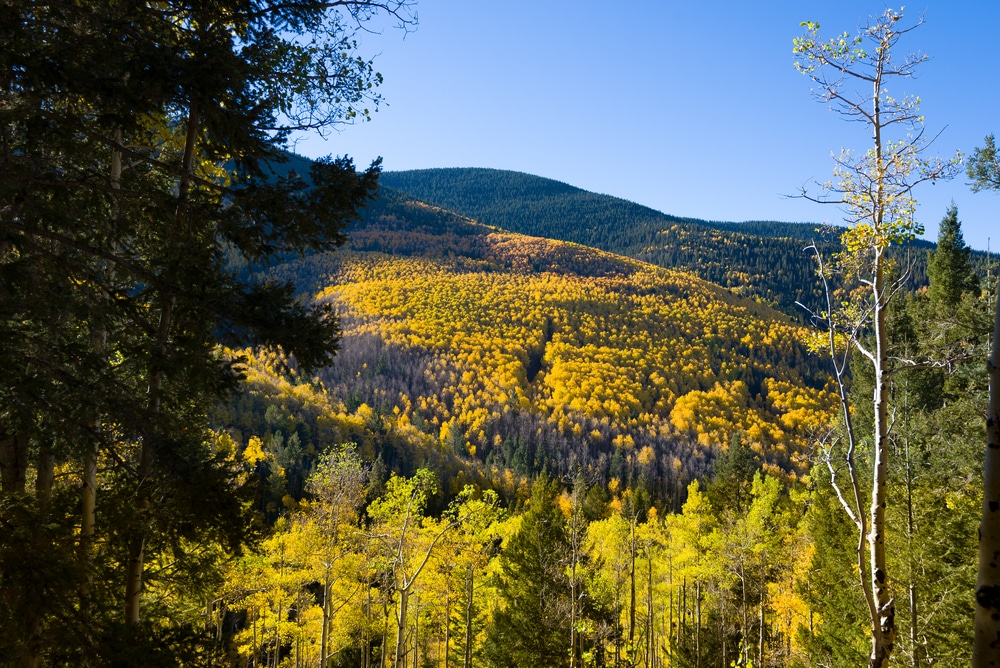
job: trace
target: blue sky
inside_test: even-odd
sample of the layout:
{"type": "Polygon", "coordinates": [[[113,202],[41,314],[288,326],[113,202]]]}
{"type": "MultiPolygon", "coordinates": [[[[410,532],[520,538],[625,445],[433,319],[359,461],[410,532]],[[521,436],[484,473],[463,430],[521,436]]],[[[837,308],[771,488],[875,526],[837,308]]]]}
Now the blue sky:
{"type": "MultiPolygon", "coordinates": [[[[305,136],[295,147],[303,155],[349,154],[361,165],[380,155],[387,170],[466,166],[512,169],[556,179],[579,187],[628,199],[671,214],[713,220],[840,221],[839,209],[785,197],[812,182],[831,178],[831,151],[867,149],[869,138],[863,125],[847,122],[810,96],[810,80],[794,71],[791,47],[802,20],[819,21],[823,36],[856,30],[869,16],[884,12],[885,4],[843,0],[838,2],[619,0],[612,2],[548,0],[421,0],[418,4],[419,28],[405,37],[395,29],[362,36],[361,53],[374,56],[385,81],[381,90],[386,102],[370,122],[345,127],[325,139],[305,136]]],[[[925,24],[903,39],[901,51],[922,51],[930,57],[914,78],[889,93],[920,95],[928,133],[941,133],[931,150],[947,157],[957,149],[969,154],[991,131],[1000,135],[1000,89],[996,67],[1000,0],[928,0],[905,8],[907,20],[924,16],[925,24]]],[[[932,240],[951,200],[956,203],[969,246],[1000,250],[1000,193],[970,193],[964,173],[950,183],[921,186],[917,216],[932,240]]]]}

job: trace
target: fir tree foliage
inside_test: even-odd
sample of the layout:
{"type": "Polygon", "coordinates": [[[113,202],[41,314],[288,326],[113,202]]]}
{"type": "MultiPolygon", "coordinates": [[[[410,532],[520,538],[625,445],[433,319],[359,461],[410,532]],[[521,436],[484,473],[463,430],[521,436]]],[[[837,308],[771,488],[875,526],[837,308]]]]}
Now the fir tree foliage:
{"type": "Polygon", "coordinates": [[[569,584],[565,568],[569,546],[565,520],[557,505],[558,483],[543,476],[532,484],[530,501],[517,532],[500,553],[501,575],[497,586],[500,602],[489,629],[485,653],[490,665],[500,668],[528,665],[569,666],[570,617],[569,584]]]}
{"type": "MultiPolygon", "coordinates": [[[[212,553],[212,544],[233,551],[245,535],[235,451],[207,430],[207,410],[237,385],[237,360],[220,353],[217,342],[280,345],[305,369],[329,362],[339,335],[330,308],[299,302],[289,284],[239,278],[226,263],[227,254],[265,263],[292,253],[332,249],[342,242],[341,229],[375,193],[379,164],[359,173],[347,157],[318,161],[308,175],[272,176],[264,165],[279,160],[292,131],[326,128],[366,116],[378,103],[379,76],[370,61],[357,57],[353,33],[380,11],[412,23],[408,2],[184,3],[105,3],[80,0],[71,2],[0,2],[0,275],[0,364],[11,370],[0,382],[0,445],[5,503],[34,503],[22,482],[32,477],[46,481],[57,468],[81,493],[77,552],[78,600],[34,610],[30,630],[18,644],[18,659],[29,664],[63,652],[84,662],[106,662],[121,646],[169,652],[162,643],[191,621],[169,607],[180,600],[163,564],[199,575],[215,568],[184,555],[212,553]]],[[[31,578],[5,579],[4,590],[32,590],[31,578]]],[[[22,534],[20,527],[0,536],[0,550],[21,548],[6,538],[22,534]]]]}
{"type": "Polygon", "coordinates": [[[928,253],[929,294],[932,302],[939,307],[955,309],[965,293],[978,296],[979,292],[979,280],[971,265],[970,259],[971,249],[965,244],[958,215],[957,207],[952,203],[940,225],[936,250],[928,253]]]}
{"type": "Polygon", "coordinates": [[[997,154],[994,135],[990,134],[985,137],[983,146],[975,148],[972,156],[967,163],[967,175],[971,179],[970,186],[974,193],[983,190],[1000,190],[1000,158],[997,154]]]}

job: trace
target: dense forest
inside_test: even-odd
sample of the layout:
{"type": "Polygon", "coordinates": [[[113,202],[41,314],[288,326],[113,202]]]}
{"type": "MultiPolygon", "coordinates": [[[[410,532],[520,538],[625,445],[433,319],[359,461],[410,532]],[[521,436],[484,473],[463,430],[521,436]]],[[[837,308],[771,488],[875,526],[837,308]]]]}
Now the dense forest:
{"type": "MultiPolygon", "coordinates": [[[[803,315],[796,302],[814,303],[821,298],[822,287],[816,276],[814,257],[805,247],[815,244],[827,254],[837,251],[842,228],[805,223],[783,223],[770,221],[722,222],[675,217],[619,198],[593,193],[550,179],[512,171],[477,168],[450,168],[388,172],[382,176],[383,185],[398,189],[419,200],[471,217],[480,222],[514,232],[580,243],[669,268],[683,269],[744,296],[756,297],[797,318],[803,315]]],[[[930,242],[915,239],[893,250],[900,267],[908,267],[908,283],[910,290],[927,286],[927,251],[934,247],[930,242]]],[[[987,254],[975,251],[971,257],[976,270],[984,276],[987,270],[987,254]]]]}
{"type": "MultiPolygon", "coordinates": [[[[907,154],[919,141],[873,148],[901,173],[844,163],[890,194],[852,198],[858,217],[847,230],[821,232],[816,255],[802,254],[811,226],[683,220],[537,177],[494,170],[433,170],[382,175],[379,161],[359,170],[348,157],[307,161],[288,153],[290,136],[372,117],[382,77],[357,51],[356,34],[383,20],[411,30],[417,21],[412,2],[122,3],[0,3],[0,551],[0,666],[432,667],[707,668],[961,665],[973,658],[973,611],[989,608],[977,591],[976,556],[983,495],[989,383],[985,368],[997,290],[996,272],[964,243],[958,209],[946,211],[934,249],[915,242],[908,167],[943,178],[961,165],[907,154]]],[[[812,23],[794,46],[810,77],[831,57],[868,58],[868,53],[825,46],[812,23]]],[[[1000,164],[991,137],[968,166],[977,187],[1000,189],[1000,164]]],[[[869,53],[884,67],[900,16],[889,10],[863,38],[890,40],[869,53]]],[[[888,117],[916,122],[904,100],[884,99],[888,117]]]]}
{"type": "MultiPolygon", "coordinates": [[[[741,435],[771,471],[796,477],[808,472],[809,426],[828,419],[834,400],[818,359],[802,343],[806,331],[766,306],[742,299],[696,278],[583,247],[496,231],[415,202],[385,196],[368,211],[368,222],[352,229],[346,249],[271,268],[272,277],[291,278],[318,301],[335,304],[343,331],[337,360],[315,376],[327,393],[344,401],[348,410],[370,411],[375,421],[411,426],[447,452],[472,459],[469,468],[498,481],[513,472],[518,483],[504,493],[510,499],[538,472],[564,477],[579,469],[604,485],[614,476],[627,486],[639,485],[650,503],[678,509],[689,481],[706,475],[715,452],[741,435]]],[[[412,448],[378,453],[392,469],[414,459],[412,448]]]]}
{"type": "MultiPolygon", "coordinates": [[[[296,372],[293,359],[249,355],[248,390],[212,414],[217,427],[249,446],[260,490],[254,506],[258,523],[279,528],[263,557],[241,567],[214,616],[221,635],[234,610],[259,622],[256,640],[242,627],[242,656],[252,664],[296,656],[306,666],[325,643],[338,643],[333,665],[372,665],[395,660],[397,646],[418,665],[518,665],[542,659],[544,665],[859,665],[867,654],[861,593],[851,581],[851,535],[814,443],[835,412],[835,401],[818,358],[803,347],[809,333],[777,312],[691,277],[584,247],[501,232],[389,192],[371,206],[344,250],[274,267],[270,273],[292,279],[314,298],[336,302],[343,328],[340,353],[330,367],[307,379],[296,372]],[[325,598],[310,591],[317,577],[309,552],[318,511],[316,470],[325,472],[328,458],[366,478],[349,513],[353,544],[339,545],[325,569],[338,614],[323,611],[325,598]],[[406,567],[423,571],[392,575],[373,566],[380,557],[398,559],[407,529],[405,496],[419,505],[406,567]],[[281,627],[281,604],[304,597],[315,607],[281,627]],[[396,507],[391,541],[376,520],[387,497],[396,507]],[[353,444],[324,454],[323,442],[353,444]],[[273,598],[248,595],[261,585],[273,598]],[[405,585],[407,627],[400,621],[405,585]]],[[[893,563],[912,601],[912,615],[901,619],[901,661],[953,663],[968,657],[981,444],[983,427],[968,429],[985,394],[985,376],[965,364],[950,375],[938,369],[913,373],[901,387],[896,445],[907,457],[892,473],[893,494],[907,503],[893,508],[893,563]]],[[[893,314],[893,326],[914,342],[942,308],[979,333],[987,328],[985,294],[945,308],[925,292],[912,295],[893,314]]],[[[858,376],[859,392],[872,380],[858,376]]]]}

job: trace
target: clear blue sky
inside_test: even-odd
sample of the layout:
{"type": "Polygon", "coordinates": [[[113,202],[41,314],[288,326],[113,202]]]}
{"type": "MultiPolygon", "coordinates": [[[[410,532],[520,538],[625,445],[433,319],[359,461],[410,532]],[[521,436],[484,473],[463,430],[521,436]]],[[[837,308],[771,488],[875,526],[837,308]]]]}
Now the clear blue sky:
{"type": "MultiPolygon", "coordinates": [[[[831,152],[869,146],[864,126],[847,122],[810,96],[810,80],[794,71],[791,47],[802,20],[820,21],[823,36],[852,31],[887,5],[872,2],[746,1],[592,0],[421,0],[418,4],[419,28],[405,37],[392,29],[363,37],[362,54],[374,56],[385,81],[381,90],[387,102],[369,123],[348,126],[326,139],[303,137],[295,149],[303,155],[349,154],[360,166],[381,155],[387,171],[437,167],[489,167],[524,171],[637,202],[671,214],[713,220],[840,221],[838,208],[782,197],[815,180],[826,181],[832,174],[831,152]]],[[[997,73],[1000,0],[925,0],[906,9],[907,20],[923,15],[926,23],[902,41],[903,51],[922,51],[930,57],[913,80],[889,92],[919,94],[929,134],[941,133],[932,150],[944,156],[981,146],[986,133],[1000,134],[1000,77],[997,73]]],[[[932,240],[951,200],[957,204],[967,243],[975,248],[1000,250],[1000,193],[970,193],[964,173],[951,183],[922,186],[915,194],[920,203],[917,216],[932,240]]]]}

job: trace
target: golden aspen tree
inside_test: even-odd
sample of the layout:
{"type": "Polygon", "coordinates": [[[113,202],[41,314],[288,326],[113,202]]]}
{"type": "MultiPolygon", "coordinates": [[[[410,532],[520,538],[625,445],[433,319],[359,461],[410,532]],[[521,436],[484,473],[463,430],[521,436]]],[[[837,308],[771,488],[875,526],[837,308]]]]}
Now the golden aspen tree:
{"type": "Polygon", "coordinates": [[[433,473],[422,468],[410,479],[394,476],[387,482],[385,494],[368,506],[368,513],[374,523],[370,534],[381,546],[381,557],[392,574],[392,583],[397,599],[394,667],[402,666],[406,659],[406,630],[408,621],[410,598],[421,575],[446,536],[471,517],[481,513],[496,503],[495,495],[486,495],[481,499],[476,499],[473,487],[466,487],[442,518],[436,519],[424,516],[429,497],[437,491],[437,483],[433,473]]]}

